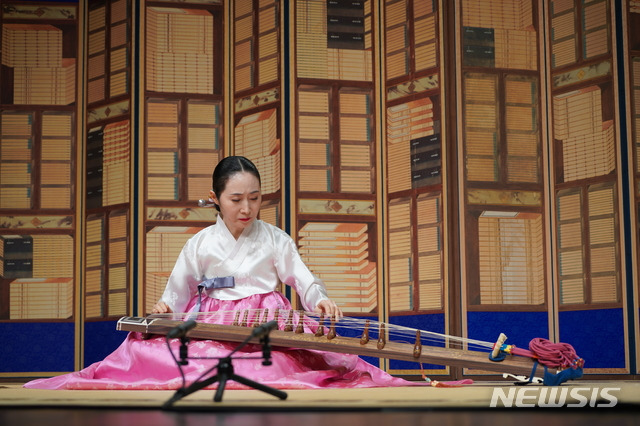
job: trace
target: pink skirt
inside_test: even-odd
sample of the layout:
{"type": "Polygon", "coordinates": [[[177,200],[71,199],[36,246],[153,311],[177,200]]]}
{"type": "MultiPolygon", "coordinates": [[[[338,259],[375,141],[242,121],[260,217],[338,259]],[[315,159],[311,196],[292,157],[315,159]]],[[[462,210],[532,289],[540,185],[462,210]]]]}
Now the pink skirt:
{"type": "MultiPolygon", "coordinates": [[[[92,389],[175,390],[215,375],[218,359],[226,356],[237,347],[239,343],[192,339],[188,345],[188,364],[181,366],[184,376],[184,382],[175,358],[179,358],[180,339],[170,339],[168,348],[165,336],[155,336],[144,340],[141,333],[131,332],[120,346],[103,360],[95,363],[80,371],[49,378],[33,380],[25,384],[24,388],[49,389],[92,389]]],[[[262,345],[249,344],[234,354],[232,363],[235,373],[267,386],[282,389],[335,388],[358,388],[424,385],[426,382],[413,382],[394,377],[354,355],[313,350],[273,348],[271,352],[271,365],[262,365],[262,345]]],[[[201,312],[207,312],[258,309],[292,309],[289,301],[278,292],[249,296],[244,299],[229,301],[203,297],[201,312]]],[[[248,389],[245,385],[229,380],[224,389],[248,389]]],[[[196,296],[188,306],[187,311],[195,306],[196,296]]],[[[206,388],[213,389],[217,387],[216,382],[206,388]]]]}

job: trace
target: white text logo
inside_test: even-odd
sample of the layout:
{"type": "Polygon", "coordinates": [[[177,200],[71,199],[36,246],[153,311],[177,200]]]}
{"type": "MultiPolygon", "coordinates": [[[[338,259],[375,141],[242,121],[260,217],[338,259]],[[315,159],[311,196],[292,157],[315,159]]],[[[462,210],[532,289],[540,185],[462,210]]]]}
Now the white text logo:
{"type": "Polygon", "coordinates": [[[618,399],[612,392],[619,392],[621,388],[577,387],[513,387],[508,389],[502,388],[494,388],[490,405],[490,407],[582,407],[588,406],[591,407],[613,407],[617,404],[618,399]]]}

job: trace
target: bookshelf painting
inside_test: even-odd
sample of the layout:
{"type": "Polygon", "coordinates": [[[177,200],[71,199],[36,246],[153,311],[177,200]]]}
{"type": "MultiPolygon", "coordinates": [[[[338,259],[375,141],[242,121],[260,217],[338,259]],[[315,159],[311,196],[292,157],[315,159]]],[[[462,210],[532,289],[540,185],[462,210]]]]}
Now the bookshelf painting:
{"type": "MultiPolygon", "coordinates": [[[[539,39],[537,22],[539,2],[533,1],[508,2],[500,0],[485,2],[469,0],[461,2],[461,58],[463,91],[460,95],[463,115],[461,129],[464,164],[462,179],[464,184],[466,219],[465,230],[471,237],[466,241],[473,241],[467,254],[468,282],[468,304],[472,305],[513,303],[488,294],[499,294],[505,290],[480,290],[477,283],[478,273],[481,281],[504,280],[509,273],[503,271],[495,278],[491,264],[502,259],[508,263],[517,257],[518,248],[485,239],[509,234],[511,228],[523,227],[521,242],[538,247],[536,256],[531,259],[539,276],[544,245],[542,211],[542,136],[540,126],[540,87],[538,74],[540,66],[538,52],[539,39]],[[478,209],[483,204],[493,205],[493,209],[478,209]],[[517,198],[520,193],[531,194],[531,197],[517,198]],[[473,254],[482,247],[486,250],[473,254]],[[488,257],[482,261],[483,252],[488,257]],[[502,210],[509,205],[511,210],[502,210]]],[[[532,300],[534,304],[544,303],[539,291],[532,300]]],[[[543,280],[536,285],[543,290],[547,283],[543,280]]]]}
{"type": "Polygon", "coordinates": [[[565,93],[559,93],[553,97],[553,129],[558,161],[557,172],[558,179],[562,182],[574,182],[600,176],[605,176],[615,171],[616,165],[616,141],[613,117],[605,112],[612,99],[607,102],[603,102],[603,96],[611,95],[610,88],[594,85],[581,88],[565,93]]]}
{"type": "Polygon", "coordinates": [[[503,211],[483,211],[477,220],[479,261],[479,305],[505,305],[509,304],[532,305],[544,305],[546,300],[544,269],[543,223],[541,214],[503,211]]]}
{"type": "Polygon", "coordinates": [[[75,24],[53,24],[33,21],[28,23],[6,23],[2,26],[3,52],[2,56],[3,76],[3,102],[18,105],[70,105],[75,103],[76,91],[76,54],[73,43],[73,33],[75,24]]]}
{"type": "Polygon", "coordinates": [[[298,237],[299,250],[303,260],[312,272],[325,283],[329,297],[341,306],[344,312],[355,314],[370,314],[378,309],[377,264],[369,259],[370,241],[367,223],[341,222],[306,222],[298,232],[298,237]]]}
{"type": "Polygon", "coordinates": [[[131,159],[130,147],[131,143],[130,120],[124,120],[89,129],[86,144],[86,204],[88,209],[93,209],[128,203],[130,198],[130,189],[131,181],[130,177],[131,159]]]}
{"type": "Polygon", "coordinates": [[[143,42],[146,49],[142,68],[145,78],[144,91],[144,142],[140,155],[144,158],[145,172],[140,184],[144,200],[144,212],[141,216],[142,248],[140,280],[138,310],[147,315],[161,296],[180,251],[190,237],[216,220],[215,209],[197,207],[198,200],[208,198],[213,170],[225,153],[225,113],[224,99],[225,55],[231,54],[223,44],[225,11],[229,3],[217,0],[204,1],[168,2],[143,1],[144,19],[143,42]]]}
{"type": "Polygon", "coordinates": [[[603,90],[598,86],[588,86],[568,93],[557,94],[554,98],[554,135],[557,146],[556,152],[558,160],[558,183],[568,187],[559,190],[557,196],[558,202],[559,240],[564,249],[560,252],[560,283],[561,305],[585,304],[601,302],[620,302],[620,280],[618,274],[618,220],[614,207],[617,202],[615,183],[610,180],[616,171],[616,140],[612,117],[604,114],[603,90]],[[582,231],[581,235],[571,231],[571,226],[582,231]],[[595,180],[603,183],[584,184],[590,180],[595,180]],[[579,257],[571,261],[572,253],[579,257]]]}
{"type": "Polygon", "coordinates": [[[208,10],[195,9],[158,7],[148,6],[146,10],[146,90],[153,92],[213,94],[214,54],[213,30],[214,20],[212,15],[208,10]]]}
{"type": "Polygon", "coordinates": [[[373,194],[374,176],[374,161],[375,149],[373,143],[372,96],[369,90],[343,87],[335,88],[303,85],[298,88],[298,157],[299,171],[298,187],[300,192],[373,194]]]}
{"type": "Polygon", "coordinates": [[[538,70],[538,57],[537,52],[538,40],[535,22],[535,1],[514,1],[492,0],[485,2],[462,0],[461,5],[461,11],[463,18],[462,40],[464,53],[463,58],[463,66],[469,67],[500,68],[524,70],[538,70]]]}
{"type": "Polygon", "coordinates": [[[0,332],[4,333],[19,327],[21,337],[0,351],[0,357],[5,360],[20,358],[16,365],[7,365],[3,371],[72,371],[76,357],[74,330],[79,319],[76,314],[78,283],[76,249],[79,242],[76,194],[78,145],[76,133],[78,100],[77,95],[78,59],[78,6],[73,4],[4,1],[0,2],[0,29],[2,44],[0,52],[0,332]],[[60,351],[54,354],[45,353],[46,344],[36,349],[29,346],[44,329],[59,341],[60,351]]]}
{"type": "Polygon", "coordinates": [[[339,303],[347,315],[379,318],[383,313],[379,305],[380,291],[378,259],[376,198],[377,159],[374,81],[374,24],[375,2],[295,0],[291,13],[293,25],[292,42],[295,50],[293,60],[295,67],[293,98],[295,121],[292,125],[293,142],[291,173],[295,174],[294,222],[296,227],[295,234],[301,255],[312,271],[326,283],[330,297],[339,303]]]}
{"type": "Polygon", "coordinates": [[[2,146],[0,153],[0,209],[43,209],[69,212],[75,205],[73,186],[75,171],[73,156],[75,152],[75,138],[73,132],[74,118],[72,112],[54,111],[28,112],[0,110],[0,135],[2,146]]]}
{"type": "Polygon", "coordinates": [[[437,113],[434,109],[434,102],[431,97],[425,96],[415,100],[387,107],[387,117],[386,121],[388,164],[387,169],[388,177],[387,181],[388,191],[392,193],[441,184],[442,160],[440,121],[437,113]]]}
{"type": "Polygon", "coordinates": [[[280,79],[281,67],[280,60],[281,4],[280,0],[263,0],[259,2],[246,1],[230,3],[234,14],[234,52],[235,56],[234,71],[235,93],[255,93],[256,88],[278,84],[280,79]],[[257,8],[253,5],[257,3],[257,8]]]}
{"type": "Polygon", "coordinates": [[[438,6],[438,1],[396,0],[384,1],[385,20],[384,25],[386,46],[385,51],[385,68],[387,80],[401,82],[406,81],[407,76],[437,67],[439,51],[438,6]]]}
{"type": "Polygon", "coordinates": [[[373,78],[373,28],[372,1],[333,1],[295,0],[295,18],[296,62],[297,78],[342,81],[354,81],[371,82],[373,78]]]}
{"type": "MultiPolygon", "coordinates": [[[[107,0],[93,2],[88,6],[87,46],[87,123],[85,145],[85,250],[84,317],[95,327],[105,326],[115,319],[129,312],[131,296],[130,262],[132,241],[130,233],[130,206],[132,198],[132,180],[133,138],[131,102],[132,85],[131,76],[132,3],[127,0],[107,0]]],[[[87,350],[84,355],[90,359],[91,350],[87,350]]],[[[109,333],[110,338],[116,339],[117,333],[109,333]]],[[[89,346],[94,336],[87,336],[89,346]]]]}
{"type": "Polygon", "coordinates": [[[74,274],[73,237],[66,235],[1,235],[0,274],[3,285],[9,289],[8,299],[5,299],[3,311],[10,314],[3,319],[14,320],[44,320],[48,319],[69,320],[73,318],[74,283],[74,274]],[[51,291],[45,289],[51,286],[51,291]]]}
{"type": "Polygon", "coordinates": [[[129,224],[127,210],[114,210],[106,214],[95,214],[88,216],[87,220],[85,257],[86,257],[85,315],[87,319],[111,318],[123,316],[129,311],[128,305],[129,286],[128,271],[129,243],[127,237],[129,224]],[[109,244],[104,244],[105,240],[109,244]]]}
{"type": "MultiPolygon", "coordinates": [[[[620,136],[616,127],[619,120],[614,79],[616,64],[612,55],[612,24],[613,2],[605,0],[587,2],[554,2],[547,18],[553,30],[560,30],[560,20],[571,19],[577,23],[575,34],[551,41],[552,68],[551,113],[550,122],[553,140],[552,163],[554,170],[554,206],[556,218],[556,271],[559,317],[558,334],[580,341],[587,336],[580,324],[590,318],[596,318],[608,325],[599,329],[600,333],[613,333],[623,327],[625,287],[622,283],[620,196],[620,136]],[[573,73],[586,67],[603,70],[599,73],[573,73]]],[[[582,350],[595,361],[590,366],[593,371],[628,372],[627,345],[621,342],[614,351],[606,353],[598,348],[582,350]]]]}
{"type": "Polygon", "coordinates": [[[87,103],[99,105],[114,99],[130,96],[131,92],[131,42],[132,34],[131,3],[127,0],[102,0],[89,3],[88,18],[87,97],[87,103]]]}
{"type": "MultiPolygon", "coordinates": [[[[459,58],[461,91],[456,100],[462,113],[457,128],[459,137],[458,152],[462,154],[458,176],[460,182],[461,248],[464,257],[460,263],[463,272],[460,334],[473,339],[492,340],[497,326],[514,341],[529,339],[532,332],[547,338],[553,331],[549,326],[550,294],[548,274],[549,221],[545,214],[548,208],[545,190],[545,132],[542,126],[543,114],[541,73],[544,65],[540,53],[543,49],[541,13],[544,8],[540,1],[461,0],[459,12],[460,27],[459,58]],[[512,315],[519,318],[520,326],[515,326],[505,319],[512,315]]],[[[487,374],[466,369],[464,374],[487,374]]]]}
{"type": "Polygon", "coordinates": [[[84,133],[84,211],[82,307],[84,326],[82,359],[85,367],[102,359],[120,344],[123,336],[115,328],[115,320],[131,312],[134,295],[131,265],[135,255],[131,211],[136,192],[133,183],[136,179],[134,170],[135,166],[134,137],[136,129],[133,94],[134,90],[134,64],[133,51],[135,2],[128,0],[97,0],[86,4],[85,48],[85,96],[83,110],[85,116],[84,133]]]}
{"type": "MultiPolygon", "coordinates": [[[[636,31],[631,31],[632,28],[637,28],[640,23],[640,0],[631,0],[627,2],[626,17],[626,40],[629,47],[626,59],[627,68],[625,74],[629,76],[630,85],[627,94],[630,106],[627,113],[627,117],[629,140],[629,169],[632,170],[630,187],[633,191],[631,207],[631,235],[635,235],[635,243],[631,246],[635,248],[635,264],[640,266],[640,34],[636,31]]],[[[634,271],[636,284],[635,289],[636,294],[640,293],[640,272],[637,267],[634,271]]],[[[637,318],[635,322],[635,329],[640,330],[640,309],[636,305],[637,318]]],[[[640,365],[640,352],[636,350],[636,365],[640,365]]]]}
{"type": "Polygon", "coordinates": [[[221,152],[220,139],[220,103],[210,101],[196,100],[158,99],[154,98],[147,101],[147,140],[146,144],[147,168],[146,192],[148,201],[191,201],[195,204],[198,199],[205,198],[211,188],[211,174],[214,166],[220,159],[221,152]]]}
{"type": "Polygon", "coordinates": [[[222,152],[222,105],[219,97],[222,68],[213,65],[222,62],[221,35],[221,7],[213,4],[205,7],[158,7],[149,5],[145,7],[146,21],[145,34],[146,56],[145,66],[146,86],[146,113],[145,156],[146,160],[145,199],[153,206],[168,202],[191,203],[206,197],[211,188],[210,175],[222,152]]]}
{"type": "Polygon", "coordinates": [[[597,0],[586,2],[578,2],[562,0],[552,0],[550,6],[549,18],[551,27],[551,65],[554,70],[573,65],[582,60],[587,60],[611,53],[611,8],[609,0],[597,0]]]}
{"type": "MultiPolygon", "coordinates": [[[[384,42],[383,61],[386,83],[384,91],[384,168],[385,208],[384,249],[386,270],[382,294],[386,303],[386,311],[382,314],[391,323],[402,326],[421,328],[440,333],[449,332],[445,320],[446,292],[445,285],[444,216],[446,212],[443,202],[445,143],[443,132],[440,57],[442,45],[440,27],[441,1],[391,0],[380,6],[384,12],[384,42]]],[[[447,374],[447,367],[431,365],[420,366],[415,363],[390,360],[387,367],[393,374],[416,376],[420,374],[447,374]]]]}

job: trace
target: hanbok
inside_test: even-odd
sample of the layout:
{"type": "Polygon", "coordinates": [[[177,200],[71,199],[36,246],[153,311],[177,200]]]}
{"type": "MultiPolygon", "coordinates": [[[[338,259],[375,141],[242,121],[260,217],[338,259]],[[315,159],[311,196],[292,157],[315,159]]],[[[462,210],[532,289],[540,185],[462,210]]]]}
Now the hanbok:
{"type": "MultiPolygon", "coordinates": [[[[324,284],[312,274],[303,262],[292,239],[283,231],[258,219],[235,240],[221,218],[215,224],[202,230],[187,242],[177,260],[161,300],[168,304],[174,312],[219,312],[224,311],[291,310],[291,303],[276,289],[280,281],[296,290],[305,309],[311,312],[319,301],[328,298],[324,284]],[[197,288],[202,282],[216,278],[234,276],[234,287],[211,288],[201,292],[197,288]]],[[[168,339],[163,336],[148,337],[136,332],[130,332],[120,346],[104,359],[91,365],[80,371],[49,378],[33,380],[25,384],[25,388],[54,389],[150,389],[166,390],[179,389],[214,374],[217,361],[238,347],[238,343],[200,339],[193,339],[188,342],[188,364],[179,366],[176,361],[182,343],[180,338],[168,339]]],[[[271,353],[271,365],[262,365],[262,345],[249,343],[233,355],[233,365],[235,373],[267,386],[279,389],[337,388],[357,388],[418,385],[425,382],[414,382],[394,377],[357,356],[316,350],[273,347],[271,353]]],[[[229,380],[225,389],[248,389],[245,385],[229,380]]],[[[219,384],[213,383],[206,388],[216,388],[219,384]]]]}

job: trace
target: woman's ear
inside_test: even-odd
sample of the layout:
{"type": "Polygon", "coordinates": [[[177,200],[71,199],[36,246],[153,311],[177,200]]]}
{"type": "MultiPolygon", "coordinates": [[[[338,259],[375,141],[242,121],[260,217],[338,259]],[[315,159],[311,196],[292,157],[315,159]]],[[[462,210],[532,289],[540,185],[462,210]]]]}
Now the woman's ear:
{"type": "Polygon", "coordinates": [[[215,207],[219,210],[220,203],[213,190],[210,190],[209,195],[209,201],[214,203],[215,207]]]}

